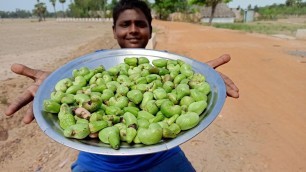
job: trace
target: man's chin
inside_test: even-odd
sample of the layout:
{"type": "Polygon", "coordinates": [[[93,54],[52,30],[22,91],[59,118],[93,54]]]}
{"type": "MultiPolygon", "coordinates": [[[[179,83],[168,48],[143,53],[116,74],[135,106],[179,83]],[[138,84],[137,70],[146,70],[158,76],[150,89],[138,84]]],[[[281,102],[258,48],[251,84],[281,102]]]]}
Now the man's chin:
{"type": "Polygon", "coordinates": [[[145,48],[145,46],[139,43],[135,44],[136,43],[130,43],[126,45],[126,48],[145,48]]]}

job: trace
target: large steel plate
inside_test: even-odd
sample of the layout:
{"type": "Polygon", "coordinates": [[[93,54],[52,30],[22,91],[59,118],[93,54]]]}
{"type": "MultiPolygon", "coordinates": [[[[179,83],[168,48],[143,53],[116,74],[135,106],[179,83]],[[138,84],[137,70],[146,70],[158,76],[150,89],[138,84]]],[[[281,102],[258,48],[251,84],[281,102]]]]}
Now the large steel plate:
{"type": "Polygon", "coordinates": [[[211,124],[220,112],[224,104],[226,96],[226,88],[223,80],[217,72],[209,66],[205,64],[187,57],[162,51],[139,49],[119,49],[117,50],[108,50],[98,51],[94,53],[80,57],[64,65],[49,75],[39,88],[34,99],[34,116],[39,126],[45,134],[54,140],[64,145],[78,150],[97,154],[112,155],[136,155],[153,153],[168,150],[177,146],[191,139],[201,132],[211,124]],[[63,136],[63,132],[58,123],[58,119],[56,115],[44,112],[43,109],[43,101],[50,98],[50,94],[54,89],[55,84],[60,80],[64,78],[71,77],[73,69],[78,69],[84,66],[91,68],[95,68],[102,64],[107,69],[123,62],[125,57],[146,57],[151,61],[154,59],[162,58],[171,59],[180,59],[191,65],[194,71],[205,75],[207,81],[211,87],[211,92],[208,97],[208,105],[205,111],[200,115],[201,119],[200,123],[195,127],[187,131],[181,132],[176,138],[167,140],[162,140],[159,144],[148,146],[140,144],[131,145],[125,144],[121,145],[120,150],[114,150],[108,145],[101,142],[96,139],[90,139],[80,140],[67,138],[63,136]]]}

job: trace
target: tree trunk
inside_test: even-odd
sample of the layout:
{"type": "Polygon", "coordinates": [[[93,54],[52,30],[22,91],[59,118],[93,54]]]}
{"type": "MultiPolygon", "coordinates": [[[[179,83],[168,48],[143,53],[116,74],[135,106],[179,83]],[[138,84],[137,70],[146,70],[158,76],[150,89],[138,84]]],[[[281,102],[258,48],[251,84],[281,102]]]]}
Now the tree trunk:
{"type": "Polygon", "coordinates": [[[64,19],[65,17],[64,4],[65,3],[62,3],[63,15],[64,19]]]}
{"type": "Polygon", "coordinates": [[[218,4],[219,3],[215,4],[214,4],[210,7],[212,8],[210,17],[209,21],[209,25],[211,25],[213,20],[216,8],[218,4]]]}
{"type": "Polygon", "coordinates": [[[57,14],[55,6],[53,6],[54,8],[55,18],[57,18],[57,14]]]}
{"type": "Polygon", "coordinates": [[[39,22],[43,21],[42,20],[42,15],[40,11],[39,13],[39,22]]]}

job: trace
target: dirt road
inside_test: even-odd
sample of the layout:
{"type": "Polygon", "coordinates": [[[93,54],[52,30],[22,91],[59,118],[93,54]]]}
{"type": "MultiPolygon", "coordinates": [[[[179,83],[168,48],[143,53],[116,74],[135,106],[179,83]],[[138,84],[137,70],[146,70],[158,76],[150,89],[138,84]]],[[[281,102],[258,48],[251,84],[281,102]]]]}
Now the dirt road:
{"type": "MultiPolygon", "coordinates": [[[[232,59],[230,63],[217,69],[232,78],[240,89],[240,99],[234,99],[228,98],[222,111],[216,120],[204,131],[188,142],[181,146],[197,171],[207,171],[211,172],[220,171],[234,172],[241,171],[264,171],[268,172],[275,171],[306,171],[306,123],[306,63],[299,63],[297,57],[289,55],[289,51],[306,50],[306,41],[288,40],[262,35],[219,29],[192,24],[157,21],[152,23],[157,33],[157,42],[156,49],[163,50],[191,57],[204,62],[226,53],[231,55],[232,59]]],[[[55,36],[51,34],[44,35],[45,40],[49,40],[48,45],[54,50],[47,49],[35,49],[34,45],[30,46],[31,52],[19,55],[24,58],[17,58],[18,54],[13,51],[1,55],[2,62],[1,66],[7,76],[1,83],[1,101],[0,108],[3,109],[10,102],[30,83],[27,79],[13,75],[8,72],[12,59],[26,59],[27,64],[34,63],[33,67],[52,70],[72,59],[97,49],[112,48],[114,41],[109,30],[104,31],[105,27],[100,24],[82,24],[82,27],[77,27],[73,24],[65,23],[66,32],[59,33],[58,40],[50,39],[55,36]],[[60,48],[56,43],[69,33],[74,39],[73,34],[79,35],[80,31],[84,34],[89,34],[92,39],[85,38],[65,43],[69,48],[69,53],[64,47],[60,48]],[[38,57],[38,53],[45,59],[59,54],[65,51],[64,58],[42,64],[35,63],[38,57]],[[31,55],[36,58],[25,58],[31,55]],[[49,54],[56,51],[56,54],[49,54]]],[[[0,115],[0,171],[68,171],[78,152],[54,142],[41,131],[35,122],[25,125],[21,123],[22,115],[27,109],[23,110],[10,119],[0,115]]],[[[41,30],[60,27],[61,23],[46,22],[43,28],[41,24],[41,30]]],[[[31,40],[31,44],[41,44],[42,42],[38,39],[31,40]]],[[[13,30],[7,30],[7,34],[15,34],[13,30]]],[[[10,47],[5,48],[15,48],[13,41],[10,47]]],[[[17,46],[29,46],[24,43],[17,46]]],[[[19,47],[25,51],[28,47],[19,47]]],[[[26,24],[32,27],[37,24],[26,24]]],[[[26,38],[21,35],[21,39],[30,39],[26,38]]],[[[36,34],[30,31],[28,34],[36,34]]],[[[18,37],[14,41],[19,42],[18,37]]]]}
{"type": "Polygon", "coordinates": [[[306,166],[304,162],[306,158],[306,78],[306,64],[297,62],[297,57],[291,56],[287,52],[298,50],[306,50],[306,41],[288,40],[262,35],[213,28],[190,24],[165,22],[158,21],[154,24],[158,28],[157,49],[165,49],[169,51],[188,56],[204,62],[217,57],[225,53],[231,55],[232,59],[229,64],[222,66],[219,70],[231,77],[240,89],[240,98],[236,100],[228,98],[220,116],[203,132],[193,139],[182,146],[190,160],[198,171],[306,171],[306,166]]]}

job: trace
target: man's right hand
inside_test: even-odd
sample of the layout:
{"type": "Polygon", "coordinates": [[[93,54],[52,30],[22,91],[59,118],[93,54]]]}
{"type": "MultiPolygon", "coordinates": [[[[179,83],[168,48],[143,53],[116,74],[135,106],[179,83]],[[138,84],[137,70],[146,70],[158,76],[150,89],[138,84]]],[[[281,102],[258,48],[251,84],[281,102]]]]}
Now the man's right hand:
{"type": "MultiPolygon", "coordinates": [[[[43,81],[50,73],[51,72],[49,72],[33,69],[21,64],[12,64],[11,69],[14,73],[28,77],[34,80],[34,83],[30,86],[23,92],[21,96],[20,96],[16,99],[9,105],[5,111],[5,113],[8,117],[12,115],[26,105],[31,102],[34,98],[35,94],[38,89],[38,88],[43,81]]],[[[24,115],[23,122],[27,124],[33,121],[34,117],[33,110],[33,106],[31,105],[24,115]]]]}

